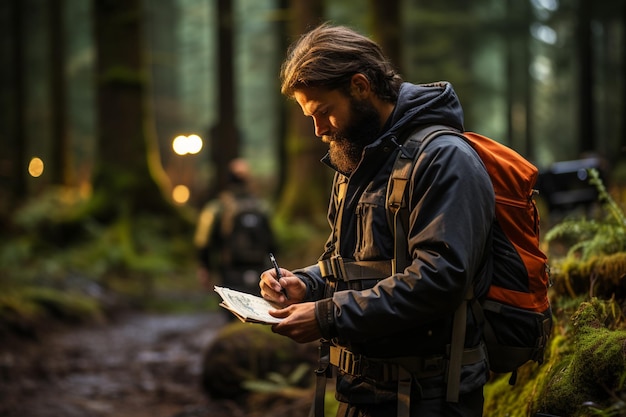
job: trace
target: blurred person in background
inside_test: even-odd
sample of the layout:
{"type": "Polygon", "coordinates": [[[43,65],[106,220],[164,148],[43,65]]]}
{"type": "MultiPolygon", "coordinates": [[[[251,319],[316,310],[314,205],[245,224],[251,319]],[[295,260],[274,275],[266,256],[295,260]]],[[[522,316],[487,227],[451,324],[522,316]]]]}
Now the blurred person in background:
{"type": "Polygon", "coordinates": [[[227,186],[219,195],[204,206],[199,216],[194,239],[199,264],[197,274],[199,282],[206,288],[212,291],[214,284],[253,294],[259,294],[258,280],[260,273],[270,266],[268,254],[275,250],[275,239],[266,205],[252,190],[250,169],[247,160],[238,158],[230,161],[227,186]]]}

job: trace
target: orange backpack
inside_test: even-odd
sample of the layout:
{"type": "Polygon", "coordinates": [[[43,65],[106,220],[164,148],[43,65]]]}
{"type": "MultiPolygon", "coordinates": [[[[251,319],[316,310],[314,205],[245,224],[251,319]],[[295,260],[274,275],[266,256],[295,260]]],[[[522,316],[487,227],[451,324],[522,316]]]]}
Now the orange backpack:
{"type": "Polygon", "coordinates": [[[539,214],[533,198],[536,192],[533,188],[538,174],[538,169],[512,149],[482,135],[470,132],[461,133],[446,126],[431,126],[414,132],[402,147],[390,177],[387,198],[389,220],[396,236],[395,261],[396,271],[402,270],[410,261],[406,256],[408,213],[404,192],[417,158],[425,144],[440,135],[454,135],[463,139],[472,146],[482,160],[491,179],[496,197],[493,248],[493,272],[488,293],[485,300],[477,301],[473,296],[473,289],[456,312],[454,320],[448,377],[448,401],[457,400],[465,335],[467,303],[471,303],[473,315],[484,323],[484,338],[491,370],[497,373],[513,372],[510,384],[515,382],[517,368],[530,360],[542,363],[545,349],[552,327],[552,316],[548,293],[550,283],[546,256],[539,247],[539,214]]]}

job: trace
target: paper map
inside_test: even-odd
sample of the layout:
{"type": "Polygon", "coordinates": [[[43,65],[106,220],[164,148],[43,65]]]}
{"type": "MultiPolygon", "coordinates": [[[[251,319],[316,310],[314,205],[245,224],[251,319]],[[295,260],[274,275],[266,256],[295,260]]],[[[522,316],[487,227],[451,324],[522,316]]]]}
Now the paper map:
{"type": "Polygon", "coordinates": [[[269,315],[268,310],[282,308],[279,306],[275,305],[260,297],[250,294],[223,287],[215,286],[214,289],[220,296],[223,300],[219,305],[230,311],[242,321],[246,322],[266,324],[272,324],[279,323],[282,319],[273,317],[269,315]]]}

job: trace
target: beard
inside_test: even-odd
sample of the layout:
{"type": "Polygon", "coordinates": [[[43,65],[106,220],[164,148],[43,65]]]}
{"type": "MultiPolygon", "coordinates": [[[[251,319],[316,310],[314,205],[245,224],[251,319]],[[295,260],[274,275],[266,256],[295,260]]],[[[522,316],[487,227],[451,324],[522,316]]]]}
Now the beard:
{"type": "Polygon", "coordinates": [[[360,101],[350,98],[350,119],[346,127],[329,136],[330,141],[329,150],[330,162],[341,172],[347,174],[351,174],[357,167],[362,157],[363,149],[377,138],[381,127],[379,120],[380,116],[372,104],[366,101],[360,101]]]}

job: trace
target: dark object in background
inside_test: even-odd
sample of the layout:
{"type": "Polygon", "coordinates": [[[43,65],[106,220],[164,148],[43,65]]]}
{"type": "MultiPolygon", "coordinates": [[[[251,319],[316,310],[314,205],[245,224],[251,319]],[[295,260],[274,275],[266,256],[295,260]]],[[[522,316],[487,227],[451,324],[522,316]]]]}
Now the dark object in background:
{"type": "Polygon", "coordinates": [[[554,162],[547,171],[540,172],[536,186],[539,191],[539,195],[547,204],[550,211],[570,211],[580,207],[587,209],[593,204],[597,202],[598,194],[596,187],[589,183],[589,175],[587,170],[593,168],[597,169],[600,173],[600,177],[604,180],[602,165],[602,159],[595,157],[568,161],[554,162]]]}
{"type": "Polygon", "coordinates": [[[301,388],[309,401],[307,411],[310,406],[310,392],[308,388],[312,383],[313,370],[317,364],[317,343],[301,344],[272,332],[269,326],[248,324],[237,321],[223,327],[204,353],[202,361],[201,390],[210,398],[216,400],[228,399],[244,403],[247,397],[254,392],[242,385],[247,381],[266,381],[268,390],[273,380],[275,388],[281,388],[280,380],[276,375],[282,376],[285,383],[289,381],[291,385],[281,386],[288,392],[295,393],[295,388],[301,388]],[[294,372],[302,365],[309,365],[298,381],[293,381],[294,372]]]}

